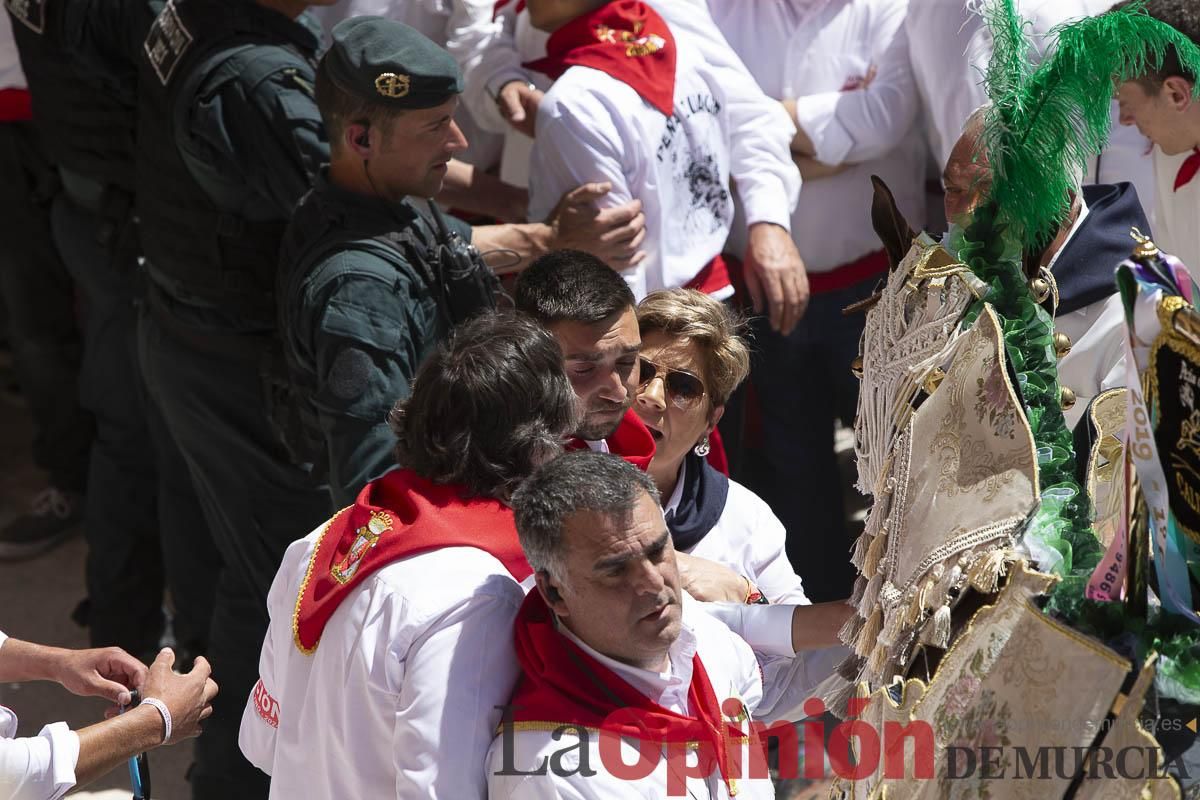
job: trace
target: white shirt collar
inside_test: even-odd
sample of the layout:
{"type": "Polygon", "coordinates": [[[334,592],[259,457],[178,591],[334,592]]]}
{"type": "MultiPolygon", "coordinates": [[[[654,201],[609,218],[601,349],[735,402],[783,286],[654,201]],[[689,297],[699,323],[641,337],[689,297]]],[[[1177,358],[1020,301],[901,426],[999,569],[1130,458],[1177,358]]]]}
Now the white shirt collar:
{"type": "Polygon", "coordinates": [[[610,453],[610,450],[605,439],[599,440],[584,440],[589,449],[596,452],[603,453],[610,453]]]}
{"type": "Polygon", "coordinates": [[[665,708],[683,714],[688,713],[687,698],[692,678],[693,658],[697,650],[697,637],[688,620],[690,615],[688,611],[690,601],[684,594],[683,605],[683,617],[679,635],[668,651],[668,667],[666,672],[657,672],[636,667],[613,659],[598,652],[580,639],[564,625],[558,624],[558,630],[586,653],[611,670],[644,695],[665,708]]]}
{"type": "Polygon", "coordinates": [[[687,459],[685,458],[680,467],[675,487],[664,509],[664,516],[670,516],[676,512],[681,501],[683,488],[687,472],[687,459]]]}
{"type": "Polygon", "coordinates": [[[1061,254],[1075,235],[1083,223],[1089,212],[1087,204],[1081,190],[1077,195],[1080,205],[1079,213],[1072,225],[1063,243],[1051,258],[1046,268],[1052,271],[1055,264],[1061,254]]]}

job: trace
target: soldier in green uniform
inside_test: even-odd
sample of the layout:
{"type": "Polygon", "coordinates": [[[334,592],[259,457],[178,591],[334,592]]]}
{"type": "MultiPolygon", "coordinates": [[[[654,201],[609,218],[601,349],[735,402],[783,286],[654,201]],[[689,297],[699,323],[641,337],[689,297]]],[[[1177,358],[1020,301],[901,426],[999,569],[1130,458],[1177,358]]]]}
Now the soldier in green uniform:
{"type": "MultiPolygon", "coordinates": [[[[68,5],[73,50],[99,68],[116,73],[120,61],[137,69],[135,203],[147,281],[145,307],[138,320],[139,357],[148,393],[181,453],[220,557],[207,653],[227,698],[248,697],[257,675],[257,654],[267,627],[266,594],[287,544],[329,516],[328,492],[312,473],[291,463],[269,424],[261,375],[275,329],[274,277],[283,229],[328,150],[312,94],[319,29],[303,10],[313,3],[269,0],[73,0],[68,5]]],[[[197,744],[191,779],[195,798],[265,798],[269,783],[237,751],[241,700],[217,704],[197,744]]],[[[214,579],[201,571],[194,579],[212,585],[214,579]]],[[[190,532],[165,530],[167,540],[190,532]]]]}
{"type": "Polygon", "coordinates": [[[211,614],[216,557],[181,457],[166,435],[154,435],[175,488],[160,509],[154,490],[158,474],[149,423],[158,417],[150,414],[136,357],[135,273],[139,249],[133,212],[136,76],[130,64],[117,81],[74,61],[67,40],[65,0],[48,0],[38,3],[7,0],[15,37],[34,97],[38,124],[62,183],[52,202],[51,223],[57,250],[79,290],[84,331],[83,360],[79,378],[81,402],[94,416],[98,433],[91,448],[84,523],[88,544],[86,579],[89,600],[88,623],[92,647],[116,645],[144,657],[156,654],[163,629],[163,567],[159,539],[160,524],[179,533],[171,540],[187,547],[169,549],[171,573],[191,579],[171,581],[176,609],[174,632],[179,652],[203,653],[211,614]],[[198,581],[208,564],[209,581],[198,581]]]}
{"type": "Polygon", "coordinates": [[[556,230],[543,225],[468,226],[424,200],[441,191],[450,158],[468,144],[453,119],[463,81],[450,54],[406,24],[377,17],[356,17],[333,28],[333,44],[317,68],[316,97],[331,145],[331,162],[297,210],[286,235],[280,267],[280,317],[286,361],[297,402],[288,441],[297,441],[297,457],[326,471],[336,507],[349,505],[365,483],[394,465],[394,436],[385,422],[392,406],[405,396],[419,362],[464,314],[444,278],[459,268],[446,260],[446,251],[458,244],[462,258],[479,260],[479,252],[511,250],[525,256],[577,242],[615,259],[634,257],[640,238],[636,208],[630,207],[578,229],[556,230]]]}

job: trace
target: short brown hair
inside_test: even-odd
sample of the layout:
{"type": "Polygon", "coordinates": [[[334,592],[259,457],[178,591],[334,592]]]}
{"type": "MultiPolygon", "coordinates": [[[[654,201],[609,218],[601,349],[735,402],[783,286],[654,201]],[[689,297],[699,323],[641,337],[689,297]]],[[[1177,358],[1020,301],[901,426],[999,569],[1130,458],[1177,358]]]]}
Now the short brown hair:
{"type": "Polygon", "coordinates": [[[377,103],[346,90],[331,77],[326,66],[326,58],[322,57],[317,67],[314,91],[314,99],[320,113],[331,152],[338,153],[342,148],[342,139],[346,128],[352,124],[374,126],[386,133],[392,124],[404,111],[391,108],[381,103],[377,103]]]}
{"type": "Polygon", "coordinates": [[[690,289],[670,289],[652,292],[636,308],[640,330],[643,337],[650,333],[658,332],[696,344],[701,351],[705,366],[704,381],[713,406],[723,406],[737,387],[748,376],[750,365],[749,348],[742,334],[745,327],[744,319],[720,302],[701,292],[690,289]]]}
{"type": "MultiPolygon", "coordinates": [[[[1195,43],[1200,45],[1200,8],[1195,0],[1148,0],[1144,6],[1145,13],[1153,18],[1171,26],[1195,43]]],[[[1157,95],[1161,90],[1163,82],[1170,77],[1179,76],[1195,84],[1200,77],[1191,73],[1182,63],[1175,45],[1168,45],[1165,50],[1161,64],[1156,68],[1149,63],[1147,72],[1132,79],[1151,95],[1157,95]]],[[[1125,8],[1133,4],[1132,0],[1124,0],[1115,5],[1112,10],[1125,8]]]]}
{"type": "Polygon", "coordinates": [[[539,465],[558,454],[578,422],[575,395],[564,369],[562,352],[556,341],[542,326],[519,314],[486,312],[462,324],[420,366],[413,381],[410,397],[396,404],[387,420],[398,439],[395,450],[398,463],[435,483],[464,485],[470,494],[504,499],[539,465]]]}

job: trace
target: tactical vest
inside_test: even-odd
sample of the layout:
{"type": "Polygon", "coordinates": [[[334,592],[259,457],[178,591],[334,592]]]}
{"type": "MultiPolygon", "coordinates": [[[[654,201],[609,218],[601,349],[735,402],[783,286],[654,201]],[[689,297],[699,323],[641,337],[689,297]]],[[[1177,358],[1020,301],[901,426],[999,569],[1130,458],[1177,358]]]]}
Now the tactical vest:
{"type": "MultiPolygon", "coordinates": [[[[356,278],[377,281],[381,292],[394,292],[398,272],[414,278],[427,288],[435,285],[436,240],[427,221],[418,214],[409,226],[384,234],[356,229],[352,217],[326,202],[319,191],[312,192],[298,205],[282,245],[277,282],[280,342],[264,378],[268,412],[273,428],[295,464],[304,465],[323,477],[327,468],[325,447],[313,398],[318,391],[317,365],[297,347],[297,342],[316,328],[317,320],[304,313],[304,297],[310,293],[319,294],[325,287],[350,274],[356,278]],[[350,251],[366,252],[382,260],[364,259],[361,265],[346,267],[343,260],[338,270],[320,269],[321,263],[335,254],[350,251]]],[[[447,328],[439,315],[439,325],[433,336],[440,338],[447,328]]],[[[431,293],[428,302],[434,303],[431,293]]]]}
{"type": "Polygon", "coordinates": [[[4,0],[12,20],[12,29],[32,98],[35,126],[54,163],[102,184],[119,188],[127,193],[133,191],[134,171],[135,99],[132,86],[116,86],[100,79],[74,64],[62,45],[63,35],[59,11],[62,0],[4,0]]]}
{"type": "Polygon", "coordinates": [[[262,19],[263,10],[248,4],[205,2],[201,0],[167,1],[152,25],[139,60],[139,80],[137,193],[142,238],[149,273],[156,283],[180,301],[266,321],[274,318],[274,278],[286,219],[257,219],[252,194],[222,190],[224,196],[214,198],[194,173],[207,167],[184,158],[177,143],[177,132],[187,130],[191,102],[202,84],[217,92],[222,85],[239,82],[249,96],[255,87],[278,73],[292,71],[310,85],[316,79],[310,55],[262,19]]]}

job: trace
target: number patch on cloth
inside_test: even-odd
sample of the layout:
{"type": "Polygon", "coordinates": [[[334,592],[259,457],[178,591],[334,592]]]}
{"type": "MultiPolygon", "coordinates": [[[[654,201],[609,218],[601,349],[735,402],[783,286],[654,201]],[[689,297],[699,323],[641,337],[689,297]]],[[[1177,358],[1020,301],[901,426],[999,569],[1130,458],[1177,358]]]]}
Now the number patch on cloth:
{"type": "Polygon", "coordinates": [[[9,11],[17,20],[36,33],[43,34],[45,25],[46,0],[6,0],[6,6],[9,11]]]}
{"type": "Polygon", "coordinates": [[[169,1],[152,24],[144,44],[145,53],[161,83],[165,86],[184,55],[192,44],[194,38],[184,25],[177,12],[173,0],[169,1]]]}

